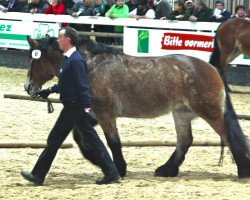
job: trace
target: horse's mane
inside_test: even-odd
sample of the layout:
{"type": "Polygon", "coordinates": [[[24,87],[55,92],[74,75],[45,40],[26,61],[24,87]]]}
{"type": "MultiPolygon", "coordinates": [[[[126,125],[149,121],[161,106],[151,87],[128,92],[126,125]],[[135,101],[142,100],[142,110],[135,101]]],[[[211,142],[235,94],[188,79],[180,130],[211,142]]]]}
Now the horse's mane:
{"type": "Polygon", "coordinates": [[[93,54],[100,54],[104,53],[113,54],[123,54],[123,51],[121,49],[115,48],[103,43],[96,42],[89,38],[90,37],[80,36],[78,41],[78,45],[76,46],[81,47],[82,45],[86,45],[88,51],[93,54]]]}
{"type": "MultiPolygon", "coordinates": [[[[93,54],[100,54],[104,53],[113,54],[123,54],[123,51],[117,48],[112,47],[103,43],[100,43],[96,42],[89,38],[84,36],[80,36],[78,39],[78,41],[76,47],[78,49],[85,46],[87,51],[93,54]]],[[[44,38],[36,40],[38,41],[38,46],[36,47],[42,51],[48,51],[49,49],[62,53],[62,52],[59,47],[56,37],[46,37],[44,38]]]]}

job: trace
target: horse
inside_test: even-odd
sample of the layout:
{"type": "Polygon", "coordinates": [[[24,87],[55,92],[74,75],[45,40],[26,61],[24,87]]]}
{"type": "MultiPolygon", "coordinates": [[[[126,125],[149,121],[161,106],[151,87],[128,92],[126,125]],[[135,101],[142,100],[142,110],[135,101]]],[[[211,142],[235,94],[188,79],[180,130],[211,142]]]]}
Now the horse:
{"type": "Polygon", "coordinates": [[[211,55],[209,62],[211,64],[217,68],[221,74],[224,80],[225,85],[228,90],[231,91],[229,87],[228,86],[225,74],[225,70],[226,70],[229,63],[242,53],[250,57],[250,39],[249,41],[250,33],[250,21],[245,19],[239,18],[233,18],[221,23],[216,32],[215,38],[214,41],[214,49],[211,55]]]}
{"type": "MultiPolygon", "coordinates": [[[[89,85],[92,96],[92,109],[103,131],[117,168],[119,173],[122,177],[126,176],[127,168],[127,164],[123,156],[121,143],[116,123],[116,117],[143,118],[154,118],[163,115],[172,111],[177,137],[177,143],[174,151],[166,163],[160,166],[155,170],[154,175],[164,177],[174,177],[178,176],[180,166],[183,162],[186,154],[193,141],[191,122],[194,118],[199,117],[203,118],[218,134],[225,145],[228,145],[238,168],[238,178],[250,178],[250,162],[249,143],[240,126],[229,95],[225,90],[223,82],[216,68],[204,61],[194,57],[179,54],[160,57],[135,57],[124,54],[121,50],[115,48],[104,44],[95,42],[89,38],[83,37],[79,37],[77,48],[85,59],[88,66],[88,75],[89,85]]],[[[57,38],[53,37],[34,40],[28,36],[27,40],[30,46],[30,55],[35,51],[40,50],[40,56],[35,58],[31,56],[29,57],[30,64],[24,86],[29,95],[34,96],[41,89],[43,84],[59,74],[60,66],[63,59],[63,55],[57,44],[57,38]]],[[[82,133],[75,127],[73,134],[75,140],[84,156],[97,166],[99,161],[95,159],[95,155],[91,153],[91,146],[85,141],[82,133]]]]}

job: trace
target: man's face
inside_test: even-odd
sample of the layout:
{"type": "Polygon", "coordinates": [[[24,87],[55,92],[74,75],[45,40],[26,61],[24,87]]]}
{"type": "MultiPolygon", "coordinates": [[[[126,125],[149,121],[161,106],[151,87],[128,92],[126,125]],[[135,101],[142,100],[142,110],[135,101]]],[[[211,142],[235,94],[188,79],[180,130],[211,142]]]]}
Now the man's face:
{"type": "Polygon", "coordinates": [[[122,7],[124,4],[124,0],[116,0],[116,3],[117,7],[122,7]]]}
{"type": "Polygon", "coordinates": [[[220,10],[223,10],[224,8],[224,7],[222,3],[217,3],[215,7],[220,10]]]}
{"type": "Polygon", "coordinates": [[[91,5],[91,0],[83,0],[83,5],[87,7],[91,5]]]}
{"type": "Polygon", "coordinates": [[[32,3],[37,4],[39,3],[39,0],[32,0],[32,3]]]}
{"type": "Polygon", "coordinates": [[[237,15],[240,17],[244,16],[245,12],[246,11],[242,8],[239,8],[237,11],[237,15]]]}
{"type": "Polygon", "coordinates": [[[65,36],[65,31],[64,29],[60,31],[59,34],[57,41],[59,45],[59,48],[64,52],[66,52],[68,49],[67,48],[69,44],[70,40],[70,38],[65,36]]]}

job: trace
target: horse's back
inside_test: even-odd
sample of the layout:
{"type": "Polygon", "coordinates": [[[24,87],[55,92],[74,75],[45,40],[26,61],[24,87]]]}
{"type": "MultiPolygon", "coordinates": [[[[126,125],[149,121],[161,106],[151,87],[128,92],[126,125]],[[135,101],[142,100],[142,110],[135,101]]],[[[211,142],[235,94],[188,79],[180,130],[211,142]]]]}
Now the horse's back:
{"type": "Polygon", "coordinates": [[[93,59],[92,67],[93,69],[90,73],[90,82],[95,103],[99,105],[97,107],[105,109],[114,109],[118,116],[137,117],[155,117],[166,113],[174,109],[177,104],[186,103],[190,104],[194,100],[198,101],[195,97],[199,94],[223,88],[223,84],[217,71],[209,64],[197,58],[181,55],[171,55],[163,57],[134,57],[126,55],[122,55],[116,56],[112,55],[101,57],[100,55],[93,59]]]}

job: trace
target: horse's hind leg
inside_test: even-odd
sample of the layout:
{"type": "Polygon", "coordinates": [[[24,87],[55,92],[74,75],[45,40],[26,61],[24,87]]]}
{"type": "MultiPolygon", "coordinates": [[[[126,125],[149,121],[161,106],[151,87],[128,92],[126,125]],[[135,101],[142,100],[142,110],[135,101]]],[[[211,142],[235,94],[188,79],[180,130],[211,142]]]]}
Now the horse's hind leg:
{"type": "Polygon", "coordinates": [[[175,123],[175,127],[177,135],[177,143],[175,151],[173,153],[167,162],[163,165],[159,167],[155,170],[155,176],[170,177],[174,177],[178,175],[179,170],[179,166],[181,165],[185,158],[185,154],[186,154],[189,148],[192,143],[193,139],[191,127],[191,121],[195,116],[196,115],[185,106],[181,104],[181,106],[172,111],[175,123]]]}

